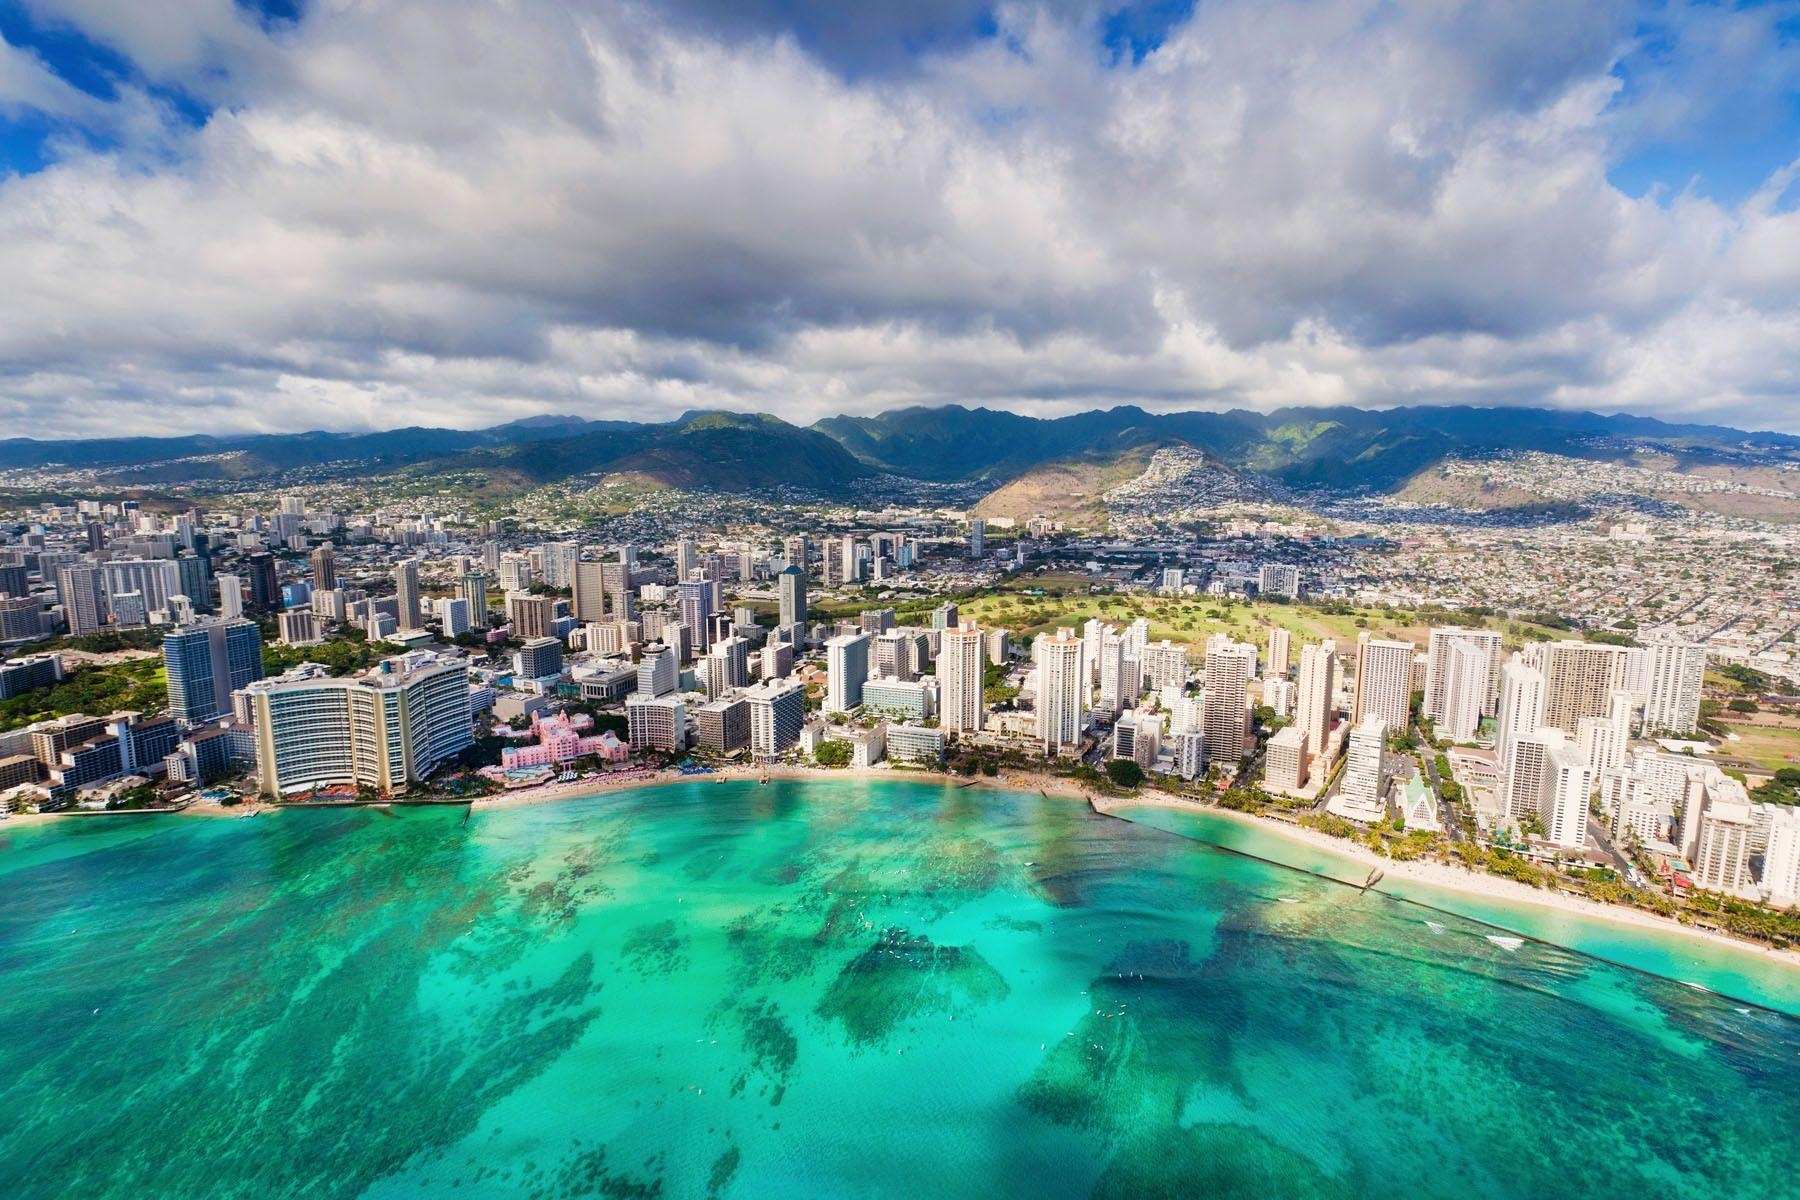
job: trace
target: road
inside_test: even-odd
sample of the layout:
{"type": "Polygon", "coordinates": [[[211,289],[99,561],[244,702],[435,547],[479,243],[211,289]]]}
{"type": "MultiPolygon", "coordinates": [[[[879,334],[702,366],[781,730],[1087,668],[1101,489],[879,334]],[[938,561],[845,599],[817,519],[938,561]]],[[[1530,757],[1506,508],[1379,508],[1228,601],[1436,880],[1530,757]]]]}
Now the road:
{"type": "Polygon", "coordinates": [[[1588,835],[1613,861],[1616,869],[1623,880],[1630,880],[1634,874],[1634,869],[1629,859],[1620,852],[1612,840],[1607,830],[1590,812],[1588,822],[1588,835]]]}
{"type": "Polygon", "coordinates": [[[1457,807],[1444,799],[1440,778],[1435,766],[1436,753],[1422,726],[1414,726],[1414,736],[1421,749],[1419,757],[1440,809],[1440,821],[1452,843],[1465,839],[1464,818],[1457,807]]]}

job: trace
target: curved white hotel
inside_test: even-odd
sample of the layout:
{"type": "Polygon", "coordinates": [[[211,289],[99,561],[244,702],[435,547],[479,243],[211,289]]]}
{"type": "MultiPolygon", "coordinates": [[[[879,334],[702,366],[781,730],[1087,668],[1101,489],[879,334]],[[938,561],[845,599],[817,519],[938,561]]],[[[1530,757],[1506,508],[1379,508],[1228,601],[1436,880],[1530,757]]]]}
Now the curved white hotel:
{"type": "Polygon", "coordinates": [[[435,766],[472,744],[468,667],[462,660],[422,653],[391,658],[361,676],[341,678],[320,677],[261,681],[249,687],[256,732],[259,787],[264,795],[278,796],[334,784],[366,785],[390,793],[428,775],[435,766]]]}

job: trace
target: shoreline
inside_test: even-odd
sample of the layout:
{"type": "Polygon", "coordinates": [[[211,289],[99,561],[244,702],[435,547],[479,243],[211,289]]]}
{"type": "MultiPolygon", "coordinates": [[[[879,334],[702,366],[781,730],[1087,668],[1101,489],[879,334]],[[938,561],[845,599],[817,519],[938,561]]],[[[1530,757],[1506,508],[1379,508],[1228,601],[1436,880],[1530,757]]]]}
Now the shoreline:
{"type": "MultiPolygon", "coordinates": [[[[1624,929],[1665,933],[1750,953],[1790,969],[1800,969],[1800,950],[1782,949],[1710,929],[1696,927],[1640,909],[1602,902],[1560,891],[1533,888],[1520,882],[1434,860],[1396,861],[1361,845],[1283,820],[1239,812],[1153,790],[1125,796],[1099,796],[1070,777],[1014,773],[963,778],[939,772],[867,768],[823,768],[782,764],[769,766],[733,765],[691,775],[668,769],[611,779],[605,777],[543,784],[457,802],[467,803],[471,812],[531,806],[683,783],[697,784],[775,780],[802,782],[841,780],[910,782],[953,789],[1028,792],[1081,802],[1100,815],[1129,820],[1120,810],[1150,808],[1212,815],[1248,829],[1262,830],[1298,846],[1335,855],[1365,868],[1379,868],[1386,877],[1395,877],[1504,907],[1516,905],[1601,921],[1624,929]]],[[[178,809],[101,813],[14,814],[0,822],[0,829],[46,825],[54,821],[112,816],[193,816],[208,819],[248,818],[307,806],[274,804],[259,800],[229,807],[197,801],[178,809]]],[[[1277,859],[1263,860],[1323,877],[1336,878],[1277,859]]],[[[1392,899],[1425,903],[1395,892],[1384,892],[1392,899]]],[[[1339,879],[1347,886],[1360,887],[1355,880],[1339,879]]]]}
{"type": "MultiPolygon", "coordinates": [[[[1396,861],[1362,846],[1297,824],[1166,796],[1100,799],[1093,802],[1096,811],[1129,820],[1115,809],[1154,808],[1214,815],[1244,827],[1262,830],[1309,848],[1334,854],[1364,867],[1381,869],[1384,879],[1368,890],[1382,892],[1381,883],[1395,877],[1501,905],[1525,905],[1566,915],[1595,919],[1630,929],[1663,932],[1752,953],[1790,968],[1800,969],[1800,951],[1778,948],[1710,929],[1700,928],[1629,906],[1607,903],[1561,891],[1533,888],[1518,881],[1433,860],[1396,861]]],[[[1392,891],[1381,893],[1398,900],[1420,902],[1392,891]]],[[[1339,880],[1353,887],[1361,886],[1351,880],[1339,880]]]]}
{"type": "MultiPolygon", "coordinates": [[[[1330,853],[1367,868],[1380,868],[1386,877],[1397,877],[1502,906],[1525,905],[1556,913],[1599,920],[1626,929],[1665,933],[1750,953],[1792,969],[1800,969],[1800,951],[1778,948],[1710,929],[1699,928],[1643,910],[1530,886],[1512,880],[1435,861],[1395,861],[1357,844],[1294,823],[1230,810],[1155,791],[1120,797],[1100,796],[1068,777],[1013,773],[964,779],[939,772],[898,771],[882,768],[822,768],[781,765],[765,769],[735,765],[692,777],[666,771],[644,778],[595,787],[591,781],[554,785],[476,800],[474,808],[505,807],[678,782],[745,782],[764,778],[806,782],[839,779],[940,782],[944,787],[1037,793],[1082,802],[1099,814],[1129,820],[1117,810],[1139,807],[1212,814],[1250,829],[1262,830],[1301,846],[1330,853]]],[[[1410,902],[1413,898],[1386,891],[1390,898],[1410,902]]],[[[1278,865],[1307,869],[1272,859],[1278,865]]],[[[1353,880],[1339,880],[1349,886],[1360,886],[1353,880]]]]}

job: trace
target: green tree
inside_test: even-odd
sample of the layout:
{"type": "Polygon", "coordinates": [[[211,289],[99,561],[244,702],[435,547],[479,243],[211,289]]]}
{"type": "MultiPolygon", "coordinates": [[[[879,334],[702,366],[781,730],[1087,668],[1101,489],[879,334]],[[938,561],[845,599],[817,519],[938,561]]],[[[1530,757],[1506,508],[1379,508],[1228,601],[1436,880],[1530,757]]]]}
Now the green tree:
{"type": "Polygon", "coordinates": [[[1107,761],[1105,767],[1106,776],[1117,786],[1130,789],[1138,787],[1143,781],[1144,775],[1142,768],[1132,759],[1114,758],[1107,761]]]}

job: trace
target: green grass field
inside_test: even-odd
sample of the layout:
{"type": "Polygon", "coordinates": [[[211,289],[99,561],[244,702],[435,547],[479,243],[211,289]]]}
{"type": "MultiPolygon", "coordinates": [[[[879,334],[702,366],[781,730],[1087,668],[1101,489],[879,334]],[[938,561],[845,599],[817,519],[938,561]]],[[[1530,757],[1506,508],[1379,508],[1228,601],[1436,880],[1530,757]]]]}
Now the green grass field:
{"type": "MultiPolygon", "coordinates": [[[[1348,612],[1329,611],[1313,605],[1252,602],[1200,596],[1171,596],[1149,593],[1090,592],[1094,579],[1079,572],[1053,572],[1016,577],[980,595],[956,597],[960,617],[987,627],[1003,627],[1017,635],[1037,635],[1062,627],[1078,627],[1091,617],[1122,627],[1141,617],[1149,619],[1151,640],[1167,639],[1199,651],[1211,635],[1221,632],[1264,649],[1271,625],[1287,628],[1293,636],[1293,649],[1329,638],[1349,646],[1364,629],[1373,637],[1408,640],[1425,649],[1431,625],[1457,623],[1447,615],[1365,607],[1348,612]]],[[[1462,619],[1460,623],[1498,629],[1513,649],[1527,641],[1551,640],[1572,635],[1550,628],[1498,618],[1492,620],[1462,619]]],[[[898,624],[923,624],[941,599],[906,600],[895,604],[898,624]]],[[[814,603],[813,619],[850,619],[876,601],[814,603]]]]}
{"type": "Polygon", "coordinates": [[[1800,729],[1786,728],[1770,728],[1739,724],[1728,725],[1727,729],[1741,736],[1741,740],[1723,742],[1719,752],[1724,755],[1755,762],[1771,771],[1785,767],[1800,766],[1800,729]]]}
{"type": "MultiPolygon", "coordinates": [[[[1233,601],[1203,596],[1181,597],[1150,594],[1088,593],[1088,577],[1072,575],[1029,576],[993,593],[959,602],[961,616],[981,624],[1001,626],[1023,634],[1038,634],[1060,627],[1076,626],[1093,617],[1121,627],[1140,617],[1150,620],[1150,636],[1200,648],[1211,635],[1222,632],[1260,647],[1266,645],[1269,629],[1276,625],[1292,632],[1295,647],[1329,638],[1349,645],[1365,630],[1373,637],[1412,641],[1423,650],[1432,624],[1449,622],[1440,616],[1429,620],[1412,611],[1367,608],[1341,613],[1306,605],[1233,601]],[[1045,595],[1029,594],[1039,588],[1045,595]]],[[[1566,635],[1554,630],[1501,619],[1483,622],[1466,621],[1501,630],[1511,645],[1566,635]]]]}

